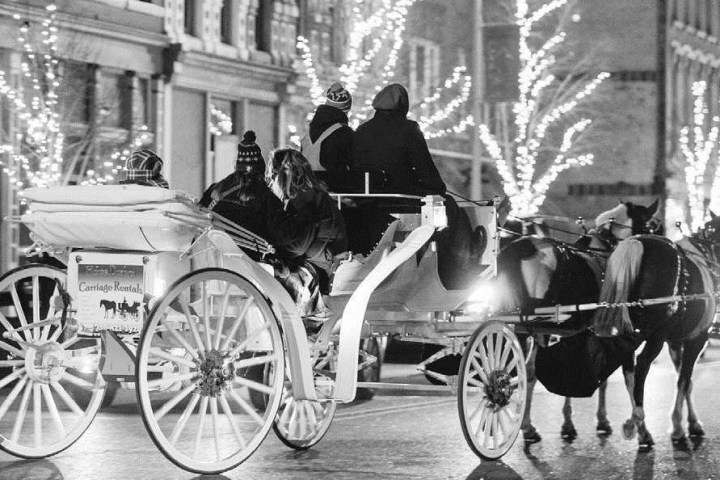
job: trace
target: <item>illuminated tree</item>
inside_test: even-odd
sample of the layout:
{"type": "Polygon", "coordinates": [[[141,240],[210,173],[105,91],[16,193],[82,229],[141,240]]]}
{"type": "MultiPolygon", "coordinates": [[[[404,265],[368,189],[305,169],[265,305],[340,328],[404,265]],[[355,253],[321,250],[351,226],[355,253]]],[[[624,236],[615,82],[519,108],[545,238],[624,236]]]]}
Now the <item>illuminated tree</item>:
{"type": "Polygon", "coordinates": [[[519,97],[513,106],[514,120],[514,135],[511,158],[506,158],[498,141],[491,133],[487,125],[478,124],[478,132],[502,179],[504,191],[511,198],[513,214],[521,216],[536,214],[543,203],[550,186],[562,172],[572,167],[579,167],[592,164],[593,154],[580,148],[582,138],[589,130],[593,120],[588,115],[578,114],[576,110],[609,74],[605,72],[592,76],[570,73],[559,79],[555,73],[559,60],[557,54],[561,49],[566,38],[565,32],[559,26],[549,39],[535,40],[538,34],[533,30],[567,5],[567,0],[552,0],[531,12],[527,0],[516,0],[515,21],[519,28],[519,53],[520,67],[518,75],[519,97]]]}

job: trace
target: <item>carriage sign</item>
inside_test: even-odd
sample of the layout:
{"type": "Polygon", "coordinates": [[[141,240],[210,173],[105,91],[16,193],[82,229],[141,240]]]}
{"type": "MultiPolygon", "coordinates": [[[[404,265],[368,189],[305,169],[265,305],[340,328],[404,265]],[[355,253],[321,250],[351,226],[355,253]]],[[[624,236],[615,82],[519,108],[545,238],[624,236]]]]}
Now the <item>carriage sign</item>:
{"type": "Polygon", "coordinates": [[[144,264],[141,256],[122,256],[131,258],[116,258],[113,263],[107,263],[107,258],[103,262],[90,258],[86,259],[78,255],[74,257],[71,285],[75,295],[73,299],[78,323],[78,333],[86,335],[97,335],[102,329],[125,333],[136,333],[141,331],[143,324],[145,311],[147,276],[146,268],[147,257],[144,264]]]}

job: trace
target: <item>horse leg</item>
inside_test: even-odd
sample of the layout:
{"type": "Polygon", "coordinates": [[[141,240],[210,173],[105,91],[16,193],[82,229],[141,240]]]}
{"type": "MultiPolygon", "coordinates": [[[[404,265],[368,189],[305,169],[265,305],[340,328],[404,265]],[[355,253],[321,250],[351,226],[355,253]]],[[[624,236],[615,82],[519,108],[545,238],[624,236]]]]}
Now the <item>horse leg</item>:
{"type": "Polygon", "coordinates": [[[527,371],[527,382],[526,405],[522,421],[521,422],[521,428],[524,440],[526,444],[532,444],[540,442],[542,438],[536,428],[532,425],[531,418],[531,407],[534,388],[537,381],[537,378],[535,374],[535,359],[538,346],[535,342],[532,349],[529,354],[526,367],[527,371]]]}
{"type": "Polygon", "coordinates": [[[661,329],[648,338],[644,347],[641,353],[638,357],[637,366],[635,370],[635,383],[634,388],[635,406],[633,409],[633,418],[638,430],[638,442],[640,451],[647,451],[653,447],[654,441],[645,424],[644,404],[644,386],[651,363],[655,359],[662,349],[666,336],[666,332],[661,329]]]}
{"type": "MultiPolygon", "coordinates": [[[[634,357],[631,362],[627,364],[623,364],[622,370],[623,372],[624,382],[630,399],[631,407],[631,411],[634,412],[636,406],[634,394],[635,382],[635,372],[634,357]]],[[[632,412],[630,418],[623,423],[623,437],[627,440],[631,440],[636,435],[636,426],[633,418],[632,412]]]]}
{"type": "Polygon", "coordinates": [[[678,384],[675,393],[675,397],[673,403],[673,409],[671,415],[672,430],[671,431],[671,439],[673,443],[685,442],[685,433],[682,424],[682,414],[684,402],[684,389],[680,388],[679,380],[683,353],[683,342],[679,341],[668,342],[668,351],[678,377],[678,384]]]}
{"type": "Polygon", "coordinates": [[[561,428],[561,437],[565,440],[570,441],[574,440],[577,436],[577,432],[572,421],[572,414],[571,397],[565,397],[564,405],[562,411],[564,419],[564,422],[561,428]]]}
{"type": "Polygon", "coordinates": [[[678,390],[684,387],[684,395],[688,410],[688,432],[691,437],[700,437],[706,435],[696,412],[691,396],[692,390],[692,375],[696,362],[704,348],[707,341],[707,335],[706,333],[696,338],[686,341],[684,346],[681,366],[678,381],[678,390]]]}
{"type": "Polygon", "coordinates": [[[601,435],[610,435],[613,431],[607,418],[606,401],[607,379],[599,385],[598,394],[598,407],[596,416],[597,420],[596,432],[601,435]]]}

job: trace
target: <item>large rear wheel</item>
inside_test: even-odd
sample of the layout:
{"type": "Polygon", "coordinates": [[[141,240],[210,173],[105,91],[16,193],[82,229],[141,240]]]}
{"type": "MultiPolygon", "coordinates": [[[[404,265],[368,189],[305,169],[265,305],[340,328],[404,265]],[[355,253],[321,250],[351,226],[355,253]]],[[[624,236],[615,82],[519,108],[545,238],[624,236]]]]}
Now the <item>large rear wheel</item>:
{"type": "Polygon", "coordinates": [[[187,470],[204,474],[215,474],[231,469],[243,462],[256,450],[271,428],[282,398],[284,371],[284,350],[280,327],[267,299],[245,278],[228,270],[204,269],[181,278],[153,308],[141,339],[136,366],[138,400],[146,427],[158,448],[175,464],[187,470]],[[270,374],[261,379],[251,374],[256,366],[264,366],[270,374]],[[252,405],[251,395],[264,395],[267,400],[263,405],[252,405]]]}
{"type": "Polygon", "coordinates": [[[99,371],[101,343],[99,338],[79,338],[66,320],[70,304],[65,271],[45,265],[30,265],[10,271],[0,279],[0,382],[0,449],[17,456],[28,458],[42,458],[58,453],[73,444],[87,429],[101,405],[106,386],[99,371]]]}
{"type": "Polygon", "coordinates": [[[478,328],[469,340],[460,365],[458,392],[458,406],[462,429],[467,442],[474,452],[483,459],[494,460],[500,458],[512,447],[518,434],[525,408],[527,384],[527,376],[524,358],[520,344],[513,330],[504,323],[497,321],[489,321],[478,328]]]}

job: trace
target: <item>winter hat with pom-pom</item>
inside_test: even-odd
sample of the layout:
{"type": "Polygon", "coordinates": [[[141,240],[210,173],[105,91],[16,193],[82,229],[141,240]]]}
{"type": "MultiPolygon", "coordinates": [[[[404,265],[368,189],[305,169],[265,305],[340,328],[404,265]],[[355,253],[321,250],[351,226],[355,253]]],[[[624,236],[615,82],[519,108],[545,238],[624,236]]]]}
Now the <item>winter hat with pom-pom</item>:
{"type": "Polygon", "coordinates": [[[337,108],[346,113],[350,111],[352,104],[352,95],[345,89],[341,83],[336,82],[331,85],[326,92],[326,100],[325,104],[337,108]]]}
{"type": "Polygon", "coordinates": [[[265,162],[259,146],[255,143],[256,137],[255,132],[251,130],[244,132],[242,141],[238,145],[238,151],[236,163],[236,171],[248,173],[264,173],[265,169],[265,162]]]}
{"type": "Polygon", "coordinates": [[[168,183],[161,174],[163,164],[163,160],[153,151],[146,148],[142,148],[133,151],[130,156],[126,161],[125,169],[126,179],[118,183],[121,184],[136,184],[150,186],[157,186],[165,188],[169,188],[168,183]]]}

